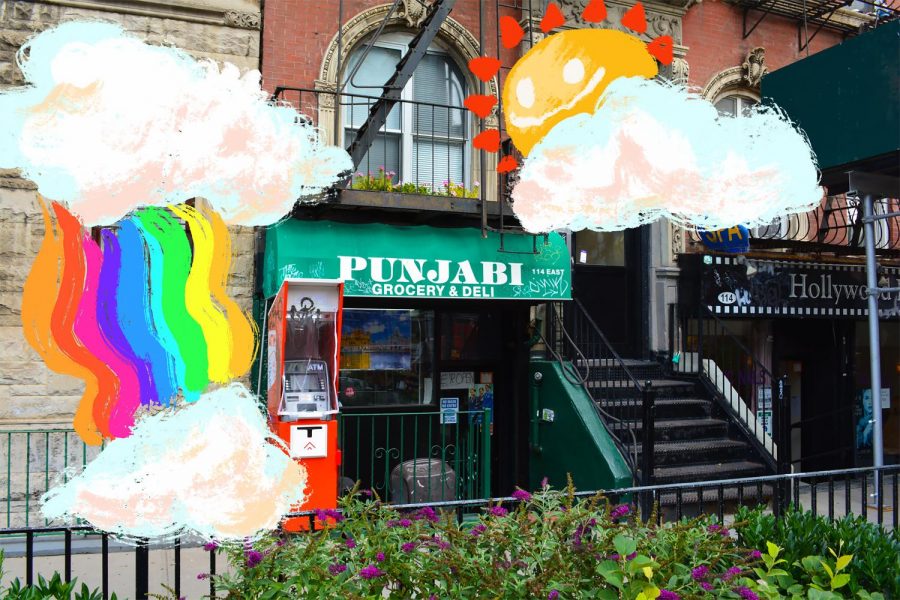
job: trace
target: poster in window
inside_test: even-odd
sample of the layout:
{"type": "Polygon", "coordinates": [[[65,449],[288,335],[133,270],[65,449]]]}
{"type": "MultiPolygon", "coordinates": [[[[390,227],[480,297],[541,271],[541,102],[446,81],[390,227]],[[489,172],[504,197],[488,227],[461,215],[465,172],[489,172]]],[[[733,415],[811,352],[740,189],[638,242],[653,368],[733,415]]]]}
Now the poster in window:
{"type": "Polygon", "coordinates": [[[411,366],[411,322],[409,311],[403,310],[346,310],[343,315],[341,353],[341,370],[409,370],[411,366]]]}
{"type": "Polygon", "coordinates": [[[480,384],[469,388],[469,396],[467,409],[470,411],[470,422],[477,424],[482,424],[484,415],[482,411],[487,408],[491,410],[490,417],[490,422],[491,428],[493,431],[494,413],[494,403],[493,384],[480,384]]]}

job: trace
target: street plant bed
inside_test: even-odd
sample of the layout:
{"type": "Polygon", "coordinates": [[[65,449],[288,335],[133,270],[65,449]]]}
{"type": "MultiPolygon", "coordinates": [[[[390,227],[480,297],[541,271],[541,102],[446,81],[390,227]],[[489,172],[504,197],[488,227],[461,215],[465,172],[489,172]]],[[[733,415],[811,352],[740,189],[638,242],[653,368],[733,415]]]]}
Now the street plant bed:
{"type": "MultiPolygon", "coordinates": [[[[706,517],[655,526],[655,514],[644,525],[627,504],[614,506],[601,496],[579,501],[571,489],[563,492],[546,489],[532,495],[519,489],[514,505],[496,504],[485,508],[475,519],[458,524],[454,513],[440,514],[429,508],[408,512],[383,504],[368,491],[343,498],[340,511],[321,511],[317,518],[321,524],[330,523],[320,531],[287,537],[271,536],[254,543],[220,548],[236,569],[233,574],[215,576],[216,587],[230,598],[253,599],[296,598],[405,598],[438,599],[483,598],[511,599],[526,598],[670,599],[681,598],[892,598],[893,590],[888,577],[877,581],[866,577],[859,565],[867,548],[853,548],[854,541],[840,541],[832,548],[816,549],[816,555],[801,556],[757,535],[766,528],[762,513],[747,513],[730,530],[706,517]],[[754,542],[748,545],[742,531],[751,526],[754,542]]],[[[878,529],[879,552],[889,552],[897,538],[878,529]]],[[[790,535],[778,538],[790,542],[790,535]]]]}

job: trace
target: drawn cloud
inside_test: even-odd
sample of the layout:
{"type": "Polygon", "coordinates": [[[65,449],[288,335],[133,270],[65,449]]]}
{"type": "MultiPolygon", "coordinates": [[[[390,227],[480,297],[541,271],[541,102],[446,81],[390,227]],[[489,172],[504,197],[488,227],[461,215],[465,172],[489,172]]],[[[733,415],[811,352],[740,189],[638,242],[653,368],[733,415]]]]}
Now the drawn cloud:
{"type": "Polygon", "coordinates": [[[775,216],[814,209],[823,198],[816,162],[805,135],[796,129],[784,113],[776,107],[756,107],[742,118],[719,117],[713,105],[685,89],[640,78],[619,78],[610,84],[594,114],[574,115],[554,127],[526,158],[519,181],[513,191],[514,209],[525,229],[534,233],[560,229],[614,231],[638,226],[666,216],[679,224],[711,230],[742,224],[751,226],[769,223],[775,216]]]}
{"type": "Polygon", "coordinates": [[[139,205],[165,205],[196,197],[205,197],[229,224],[270,225],[284,216],[300,196],[317,193],[336,182],[340,173],[353,167],[344,149],[325,145],[292,107],[271,105],[260,85],[260,72],[251,71],[241,76],[236,66],[226,64],[220,69],[212,60],[196,60],[177,48],[151,46],[111,24],[72,22],[40,34],[23,46],[17,58],[29,86],[0,94],[0,110],[5,124],[0,133],[0,167],[20,168],[45,196],[65,203],[87,225],[110,225],[139,205]]]}
{"type": "Polygon", "coordinates": [[[99,456],[74,478],[43,495],[43,513],[47,519],[83,518],[99,529],[130,538],[168,539],[187,531],[218,540],[241,539],[274,528],[291,507],[303,501],[306,482],[306,471],[287,455],[269,431],[253,396],[239,383],[203,395],[199,400],[177,411],[147,416],[136,425],[131,437],[113,440],[99,456]]]}

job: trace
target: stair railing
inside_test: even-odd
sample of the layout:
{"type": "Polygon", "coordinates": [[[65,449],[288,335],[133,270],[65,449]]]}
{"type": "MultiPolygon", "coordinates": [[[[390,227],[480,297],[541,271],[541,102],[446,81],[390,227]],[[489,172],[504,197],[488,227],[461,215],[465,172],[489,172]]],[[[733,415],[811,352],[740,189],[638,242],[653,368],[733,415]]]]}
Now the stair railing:
{"type": "Polygon", "coordinates": [[[565,311],[560,303],[548,303],[548,338],[545,342],[551,354],[562,363],[564,373],[571,382],[582,387],[592,398],[601,420],[637,479],[639,468],[641,472],[640,480],[644,486],[650,482],[653,468],[652,431],[644,431],[643,462],[638,463],[638,427],[653,422],[652,415],[648,418],[646,413],[652,406],[653,393],[649,385],[642,386],[585,309],[578,299],[566,303],[565,311]]]}
{"type": "Polygon", "coordinates": [[[789,413],[789,396],[785,397],[785,381],[777,379],[746,345],[727,325],[705,306],[700,306],[697,319],[680,319],[678,331],[669,339],[673,347],[673,371],[677,374],[697,374],[704,385],[743,431],[757,451],[774,471],[779,471],[778,448],[786,441],[781,422],[789,413]]]}

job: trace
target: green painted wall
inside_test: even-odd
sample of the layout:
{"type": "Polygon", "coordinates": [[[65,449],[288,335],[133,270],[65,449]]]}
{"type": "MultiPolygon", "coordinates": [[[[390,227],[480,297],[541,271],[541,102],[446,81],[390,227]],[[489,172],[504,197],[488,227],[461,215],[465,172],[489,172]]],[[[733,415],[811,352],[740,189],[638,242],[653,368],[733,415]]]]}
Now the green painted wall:
{"type": "Polygon", "coordinates": [[[567,381],[558,362],[538,360],[530,364],[531,398],[531,439],[530,476],[532,489],[538,489],[542,478],[547,477],[550,485],[557,489],[565,487],[567,473],[571,473],[576,489],[583,491],[629,487],[632,482],[631,473],[609,434],[603,426],[590,397],[583,388],[567,381]],[[550,422],[540,419],[535,422],[535,415],[546,409],[553,410],[554,420],[550,422]],[[542,375],[541,383],[535,383],[534,376],[539,371],[542,375]]]}
{"type": "Polygon", "coordinates": [[[764,77],[761,84],[763,97],[778,104],[807,134],[822,170],[897,151],[900,147],[900,20],[878,26],[873,30],[774,71],[764,77]]]}

